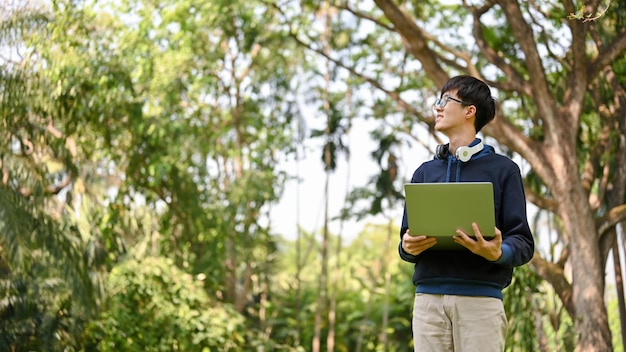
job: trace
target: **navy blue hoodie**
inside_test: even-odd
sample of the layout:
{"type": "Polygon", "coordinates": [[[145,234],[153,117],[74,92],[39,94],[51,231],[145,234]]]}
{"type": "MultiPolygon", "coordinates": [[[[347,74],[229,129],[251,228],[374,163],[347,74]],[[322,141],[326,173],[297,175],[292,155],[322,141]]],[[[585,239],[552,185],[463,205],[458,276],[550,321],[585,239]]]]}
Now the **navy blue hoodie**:
{"type": "MultiPolygon", "coordinates": [[[[502,289],[510,284],[514,267],[522,265],[530,261],[534,252],[534,240],[527,221],[526,201],[519,167],[508,157],[497,154],[492,146],[487,145],[467,162],[463,163],[451,155],[441,159],[435,159],[424,163],[414,172],[411,183],[451,182],[489,182],[493,184],[496,227],[502,231],[502,257],[493,263],[467,250],[427,250],[416,256],[406,253],[402,248],[402,237],[408,228],[406,210],[405,206],[400,235],[399,255],[403,260],[414,263],[413,282],[416,286],[416,293],[440,294],[493,297],[502,299],[502,289]]],[[[477,139],[470,146],[476,145],[481,140],[477,139]]]]}

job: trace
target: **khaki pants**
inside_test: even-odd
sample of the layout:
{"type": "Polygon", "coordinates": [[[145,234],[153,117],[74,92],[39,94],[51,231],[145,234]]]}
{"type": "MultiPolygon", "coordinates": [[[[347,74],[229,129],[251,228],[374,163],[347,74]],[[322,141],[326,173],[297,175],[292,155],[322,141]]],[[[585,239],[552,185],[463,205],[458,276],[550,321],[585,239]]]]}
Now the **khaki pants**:
{"type": "Polygon", "coordinates": [[[498,298],[424,294],[419,293],[415,295],[412,324],[414,344],[414,352],[504,352],[508,324],[502,301],[498,298]]]}

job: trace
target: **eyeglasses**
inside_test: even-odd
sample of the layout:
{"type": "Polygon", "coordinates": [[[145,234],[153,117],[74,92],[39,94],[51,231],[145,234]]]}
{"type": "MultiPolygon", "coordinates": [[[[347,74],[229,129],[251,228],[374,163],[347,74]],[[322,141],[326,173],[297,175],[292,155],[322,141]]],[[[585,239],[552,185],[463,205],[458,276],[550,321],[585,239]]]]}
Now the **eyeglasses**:
{"type": "Polygon", "coordinates": [[[437,98],[434,103],[433,108],[434,109],[438,108],[436,107],[444,108],[447,104],[449,100],[452,100],[456,102],[460,103],[464,105],[474,105],[452,97],[448,95],[447,95],[442,98],[437,98]]]}

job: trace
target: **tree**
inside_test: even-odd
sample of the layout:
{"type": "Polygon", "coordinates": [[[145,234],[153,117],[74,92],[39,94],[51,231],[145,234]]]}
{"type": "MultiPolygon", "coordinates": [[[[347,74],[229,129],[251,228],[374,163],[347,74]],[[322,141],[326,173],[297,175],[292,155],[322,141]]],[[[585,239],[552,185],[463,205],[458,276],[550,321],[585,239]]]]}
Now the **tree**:
{"type": "MultiPolygon", "coordinates": [[[[87,27],[93,35],[80,37],[79,48],[90,48],[94,36],[101,39],[101,50],[92,54],[105,56],[127,70],[125,90],[137,105],[137,112],[108,123],[121,129],[128,128],[123,139],[110,146],[111,160],[125,180],[114,187],[117,191],[110,201],[116,209],[123,209],[145,203],[155,220],[144,234],[151,237],[151,253],[172,256],[179,267],[185,267],[193,274],[204,274],[211,279],[204,281],[207,289],[242,312],[253,296],[268,293],[263,278],[269,277],[274,244],[268,220],[269,205],[281,195],[284,174],[274,168],[281,154],[293,148],[288,128],[294,113],[292,89],[293,62],[298,56],[291,46],[282,44],[270,10],[265,9],[255,2],[216,1],[201,4],[191,1],[171,1],[159,2],[132,0],[86,6],[85,12],[97,11],[99,16],[87,27]]],[[[143,233],[132,239],[132,245],[142,241],[143,233]]]]}
{"type": "Polygon", "coordinates": [[[203,351],[207,350],[238,351],[244,349],[246,332],[244,326],[244,317],[235,311],[231,305],[218,306],[207,294],[200,280],[182,271],[175,266],[172,260],[159,257],[147,257],[139,260],[130,256],[113,269],[107,279],[106,289],[108,294],[97,320],[89,324],[86,334],[86,350],[111,351],[203,351]]]}
{"type": "Polygon", "coordinates": [[[3,126],[0,136],[3,142],[0,160],[2,179],[0,186],[0,230],[0,263],[1,301],[0,350],[54,350],[77,347],[84,322],[94,315],[97,306],[104,256],[98,236],[85,231],[84,222],[86,217],[79,220],[76,214],[81,202],[72,197],[80,193],[79,187],[82,174],[77,170],[76,147],[75,140],[58,129],[57,119],[69,124],[68,108],[71,98],[54,94],[63,91],[60,82],[55,80],[54,73],[48,75],[38,69],[37,62],[45,53],[38,50],[43,38],[49,39],[52,34],[46,30],[53,16],[50,9],[32,4],[3,3],[1,10],[0,45],[2,52],[0,75],[0,117],[3,126]],[[69,188],[72,183],[75,187],[73,192],[69,188]]]}
{"type": "MultiPolygon", "coordinates": [[[[18,265],[28,268],[43,252],[45,268],[55,281],[45,283],[59,293],[41,300],[40,307],[55,299],[63,303],[85,300],[93,308],[98,302],[90,278],[100,279],[103,270],[110,270],[129,247],[144,246],[144,256],[165,254],[194,275],[205,274],[204,287],[216,297],[232,303],[242,312],[252,294],[268,294],[267,278],[271,276],[273,241],[268,219],[269,204],[280,196],[284,175],[273,168],[283,151],[292,149],[288,127],[292,114],[291,76],[297,54],[280,41],[280,32],[258,30],[272,25],[271,13],[254,3],[228,1],[197,5],[193,2],[160,3],[129,1],[107,3],[53,1],[32,19],[34,29],[15,41],[20,60],[3,67],[2,109],[4,150],[2,158],[5,207],[15,213],[3,212],[2,226],[11,227],[1,235],[0,256],[3,270],[17,276],[18,265]],[[12,226],[10,219],[22,220],[25,226],[12,226]],[[66,273],[59,280],[57,270],[66,273]]],[[[76,303],[72,331],[58,335],[78,339],[85,319],[76,303]]],[[[27,302],[38,295],[30,288],[6,295],[27,302]]],[[[8,325],[3,337],[19,340],[16,326],[8,325]]],[[[4,20],[2,29],[10,35],[21,28],[4,20]]],[[[59,304],[47,308],[65,318],[67,309],[59,304]]],[[[54,342],[55,330],[51,328],[44,337],[54,342]]],[[[37,331],[27,333],[36,340],[30,346],[38,346],[37,331]]],[[[33,314],[24,314],[27,323],[34,323],[33,314]]],[[[3,313],[13,313],[11,306],[3,308],[3,313]]],[[[10,278],[9,285],[20,281],[10,278]]]]}
{"type": "MultiPolygon", "coordinates": [[[[611,339],[604,300],[604,269],[615,235],[610,229],[626,218],[624,202],[626,145],[622,142],[626,134],[626,111],[624,71],[626,44],[623,4],[614,4],[606,11],[604,1],[587,1],[579,8],[571,1],[524,2],[511,0],[489,1],[482,3],[464,1],[460,4],[450,5],[429,1],[410,1],[374,0],[375,4],[339,2],[333,3],[345,18],[345,25],[336,27],[337,46],[331,54],[319,50],[312,35],[294,29],[291,34],[297,42],[342,67],[354,77],[354,83],[376,88],[384,100],[396,102],[396,114],[405,116],[396,125],[398,131],[412,132],[412,122],[418,122],[432,133],[432,117],[425,102],[432,96],[423,89],[441,87],[451,74],[466,73],[484,79],[496,90],[501,105],[496,120],[485,129],[485,135],[495,140],[508,154],[521,156],[531,169],[526,176],[528,199],[539,208],[556,215],[559,220],[557,241],[562,250],[557,260],[549,262],[539,250],[532,263],[533,268],[553,286],[576,325],[579,351],[611,350],[611,339]],[[575,18],[581,10],[586,21],[575,18]]],[[[375,103],[368,106],[375,111],[375,103]]]]}

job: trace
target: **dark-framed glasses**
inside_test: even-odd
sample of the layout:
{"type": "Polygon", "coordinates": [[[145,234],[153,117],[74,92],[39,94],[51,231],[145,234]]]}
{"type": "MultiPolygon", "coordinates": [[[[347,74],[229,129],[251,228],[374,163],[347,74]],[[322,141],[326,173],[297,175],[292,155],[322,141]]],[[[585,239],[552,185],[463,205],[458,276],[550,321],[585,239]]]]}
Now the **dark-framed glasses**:
{"type": "Polygon", "coordinates": [[[437,98],[434,103],[433,108],[434,109],[438,108],[436,107],[444,108],[447,104],[449,100],[452,100],[461,104],[466,105],[474,105],[452,97],[448,95],[447,95],[442,98],[437,98]]]}

